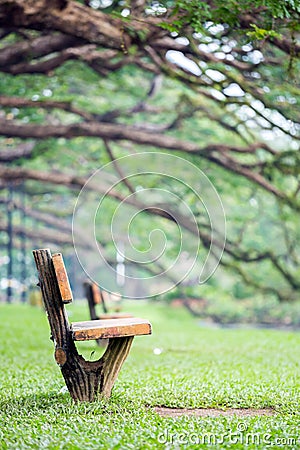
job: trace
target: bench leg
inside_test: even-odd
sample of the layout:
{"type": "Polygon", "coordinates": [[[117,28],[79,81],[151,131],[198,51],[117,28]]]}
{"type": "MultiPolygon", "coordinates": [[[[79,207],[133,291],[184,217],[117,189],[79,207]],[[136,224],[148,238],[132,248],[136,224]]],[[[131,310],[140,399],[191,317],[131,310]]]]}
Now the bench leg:
{"type": "Polygon", "coordinates": [[[103,363],[102,370],[102,380],[100,384],[100,393],[106,397],[110,396],[112,388],[120,370],[124,362],[127,357],[131,347],[133,340],[133,336],[126,337],[114,338],[109,340],[108,346],[102,358],[103,363]]]}
{"type": "Polygon", "coordinates": [[[78,354],[75,345],[73,351],[68,351],[63,365],[57,360],[59,364],[67,386],[71,396],[75,401],[90,402],[96,400],[98,396],[109,398],[114,384],[117,378],[119,372],[130,350],[133,339],[133,337],[121,337],[119,338],[110,339],[106,350],[102,357],[97,361],[86,361],[82,356],[78,354]]]}

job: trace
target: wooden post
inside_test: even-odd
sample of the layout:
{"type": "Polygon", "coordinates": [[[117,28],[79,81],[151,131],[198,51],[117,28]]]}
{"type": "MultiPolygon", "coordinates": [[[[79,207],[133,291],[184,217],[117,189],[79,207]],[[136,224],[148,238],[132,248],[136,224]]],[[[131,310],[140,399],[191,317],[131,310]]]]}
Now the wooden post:
{"type": "Polygon", "coordinates": [[[55,358],[57,363],[60,367],[67,386],[71,396],[75,401],[83,401],[90,402],[95,400],[99,394],[109,398],[113,386],[123,363],[128,355],[134,336],[114,338],[110,339],[106,350],[103,356],[97,361],[86,361],[82,356],[78,354],[73,338],[66,312],[62,300],[54,268],[50,250],[46,249],[42,249],[33,251],[34,258],[39,275],[39,284],[41,288],[44,303],[51,330],[51,338],[53,339],[55,347],[55,358]]]}
{"type": "MultiPolygon", "coordinates": [[[[99,288],[94,284],[93,285],[91,281],[85,281],[83,285],[85,291],[85,295],[88,301],[88,303],[90,315],[91,320],[98,320],[99,318],[96,311],[95,292],[95,288],[97,287],[98,289],[98,296],[101,303],[102,299],[102,295],[99,288]]],[[[99,347],[103,347],[107,346],[109,340],[105,339],[96,339],[96,342],[99,347]]]]}
{"type": "Polygon", "coordinates": [[[96,306],[93,297],[93,293],[92,286],[90,281],[85,281],[83,285],[84,287],[85,295],[88,301],[89,310],[90,312],[90,316],[91,320],[97,320],[98,318],[98,316],[96,312],[96,306]]]}

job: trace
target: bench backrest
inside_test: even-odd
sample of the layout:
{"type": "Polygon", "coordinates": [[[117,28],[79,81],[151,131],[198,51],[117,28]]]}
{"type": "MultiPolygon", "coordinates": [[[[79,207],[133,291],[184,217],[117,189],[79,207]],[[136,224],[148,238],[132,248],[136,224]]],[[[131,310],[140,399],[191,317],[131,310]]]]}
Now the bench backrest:
{"type": "Polygon", "coordinates": [[[58,352],[65,347],[70,338],[70,326],[66,310],[65,311],[64,303],[69,303],[72,299],[72,294],[66,271],[61,254],[51,255],[50,249],[40,249],[38,250],[34,250],[33,253],[39,277],[39,284],[41,288],[44,305],[51,330],[51,336],[55,343],[56,348],[58,352]]]}
{"type": "Polygon", "coordinates": [[[63,258],[61,253],[57,253],[52,255],[52,259],[54,268],[59,289],[61,296],[62,302],[65,303],[69,303],[73,301],[73,298],[71,289],[68,277],[64,263],[63,258]]]}
{"type": "Polygon", "coordinates": [[[99,304],[103,303],[103,299],[102,292],[99,287],[96,283],[92,282],[91,285],[93,300],[93,301],[95,304],[99,304]]]}
{"type": "Polygon", "coordinates": [[[97,317],[95,307],[97,304],[101,304],[104,313],[107,313],[108,311],[106,304],[106,301],[104,297],[104,291],[102,291],[96,283],[89,280],[85,280],[84,285],[85,295],[88,301],[91,317],[91,319],[96,319],[97,317]]]}

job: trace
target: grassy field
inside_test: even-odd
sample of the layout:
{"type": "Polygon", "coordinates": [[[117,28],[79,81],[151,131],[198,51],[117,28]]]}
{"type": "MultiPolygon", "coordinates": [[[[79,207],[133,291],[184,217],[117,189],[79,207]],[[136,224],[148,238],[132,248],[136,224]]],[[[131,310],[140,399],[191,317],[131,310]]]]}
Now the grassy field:
{"type": "MultiPolygon", "coordinates": [[[[44,312],[39,309],[25,305],[0,305],[1,328],[0,335],[0,390],[0,449],[114,449],[205,448],[209,446],[216,448],[300,448],[300,405],[299,352],[300,334],[273,330],[231,329],[215,329],[203,328],[183,309],[169,309],[164,305],[139,302],[131,302],[126,305],[126,310],[151,320],[153,325],[153,335],[135,338],[132,350],[117,380],[112,397],[109,401],[100,400],[91,404],[74,404],[64,389],[64,382],[59,369],[53,360],[53,345],[49,338],[48,324],[44,312]],[[161,417],[154,410],[155,405],[182,408],[272,408],[276,413],[272,416],[240,417],[236,415],[217,417],[161,417]]],[[[71,321],[88,319],[86,303],[78,303],[68,308],[71,321]]],[[[80,345],[81,354],[92,359],[97,359],[102,351],[91,341],[80,345]]]]}

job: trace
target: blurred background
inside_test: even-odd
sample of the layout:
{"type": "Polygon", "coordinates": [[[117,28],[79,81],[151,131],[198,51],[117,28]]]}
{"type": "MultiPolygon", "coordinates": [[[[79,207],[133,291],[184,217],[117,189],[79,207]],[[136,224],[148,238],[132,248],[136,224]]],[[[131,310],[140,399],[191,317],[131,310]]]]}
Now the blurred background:
{"type": "Polygon", "coordinates": [[[66,12],[62,1],[52,6],[38,0],[30,12],[24,2],[22,16],[0,5],[0,232],[0,301],[40,304],[36,273],[31,252],[35,248],[50,248],[63,253],[75,299],[84,299],[82,284],[89,274],[97,272],[107,290],[123,292],[129,297],[148,297],[153,301],[162,301],[173,307],[182,306],[208,324],[254,324],[266,326],[300,327],[299,212],[300,208],[299,97],[299,10],[291,3],[257,2],[253,5],[243,1],[233,7],[233,2],[178,2],[93,0],[88,2],[71,2],[66,12]],[[182,161],[182,178],[178,169],[167,163],[161,167],[153,159],[148,176],[139,176],[142,170],[137,163],[135,176],[126,176],[120,158],[131,155],[131,168],[139,152],[174,155],[193,165],[206,175],[218,193],[226,216],[226,245],[219,265],[223,236],[220,230],[213,231],[200,180],[195,179],[182,161]],[[101,214],[81,215],[76,224],[81,235],[79,252],[85,252],[89,269],[83,270],[73,246],[72,229],[73,214],[79,192],[93,173],[107,164],[110,169],[89,190],[85,201],[102,201],[101,214]],[[205,284],[199,284],[199,264],[182,281],[178,270],[168,270],[180,256],[180,268],[190,267],[195,251],[202,265],[211,248],[213,239],[215,245],[211,263],[219,267],[205,284]],[[89,253],[91,243],[86,232],[95,219],[95,236],[104,259],[111,268],[110,279],[89,253]],[[127,199],[134,222],[119,216],[118,241],[113,239],[111,223],[119,205],[127,199]],[[148,263],[130,257],[129,234],[133,248],[141,254],[157,244],[163,251],[159,259],[152,255],[148,263]],[[155,189],[173,193],[173,198],[153,194],[155,189]],[[142,278],[153,280],[154,291],[141,282],[142,278]],[[152,230],[162,230],[166,245],[160,239],[152,230]],[[181,201],[189,207],[189,215],[178,207],[181,201]],[[189,243],[183,252],[181,236],[189,243]],[[61,2],[61,15],[56,9],[61,2]]]}

